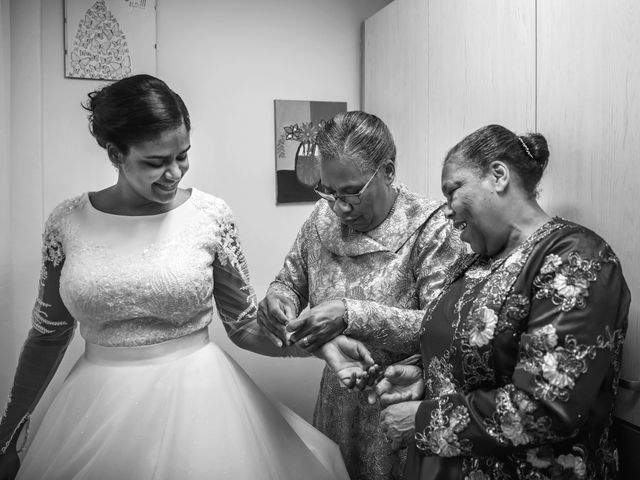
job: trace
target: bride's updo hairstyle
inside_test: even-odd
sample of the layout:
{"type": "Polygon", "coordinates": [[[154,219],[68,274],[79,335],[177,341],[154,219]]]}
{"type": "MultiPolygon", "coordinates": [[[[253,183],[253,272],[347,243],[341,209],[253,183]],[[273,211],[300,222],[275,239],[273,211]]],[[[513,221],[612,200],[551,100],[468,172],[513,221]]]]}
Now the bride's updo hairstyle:
{"type": "Polygon", "coordinates": [[[183,124],[190,131],[190,119],[188,111],[181,97],[167,86],[162,80],[146,74],[141,74],[122,79],[103,88],[89,93],[87,102],[82,106],[89,112],[89,130],[101,147],[106,148],[107,142],[115,145],[123,154],[127,154],[131,145],[154,139],[163,132],[177,128],[183,124]]]}
{"type": "Polygon", "coordinates": [[[530,133],[520,136],[500,125],[488,125],[477,130],[465,137],[448,152],[444,163],[453,158],[472,168],[478,169],[481,174],[488,173],[491,162],[498,160],[504,162],[517,176],[524,190],[534,198],[537,194],[537,188],[549,159],[549,152],[547,142],[543,135],[536,133],[530,133]]]}

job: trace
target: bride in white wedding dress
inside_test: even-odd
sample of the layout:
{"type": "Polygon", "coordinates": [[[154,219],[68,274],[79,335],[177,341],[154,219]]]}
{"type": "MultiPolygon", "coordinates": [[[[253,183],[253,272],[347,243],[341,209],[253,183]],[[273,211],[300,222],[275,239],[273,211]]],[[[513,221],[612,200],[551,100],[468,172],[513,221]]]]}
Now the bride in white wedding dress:
{"type": "MultiPolygon", "coordinates": [[[[287,408],[270,400],[229,356],[209,340],[207,328],[217,309],[230,338],[241,347],[272,356],[307,355],[294,347],[276,347],[255,322],[257,304],[231,212],[225,201],[195,189],[182,189],[177,186],[188,169],[190,119],[184,103],[164,82],[148,75],[139,75],[119,81],[89,95],[90,130],[119,171],[117,184],[102,191],[85,193],[61,203],[49,216],[43,239],[43,260],[39,294],[34,310],[32,328],[22,351],[12,391],[0,425],[0,478],[13,478],[18,467],[17,438],[57,368],[77,324],[87,347],[49,408],[17,472],[17,479],[240,479],[348,479],[338,446],[287,408]]],[[[373,363],[368,353],[346,337],[338,337],[319,353],[347,379],[356,371],[361,372],[373,363]]]]}

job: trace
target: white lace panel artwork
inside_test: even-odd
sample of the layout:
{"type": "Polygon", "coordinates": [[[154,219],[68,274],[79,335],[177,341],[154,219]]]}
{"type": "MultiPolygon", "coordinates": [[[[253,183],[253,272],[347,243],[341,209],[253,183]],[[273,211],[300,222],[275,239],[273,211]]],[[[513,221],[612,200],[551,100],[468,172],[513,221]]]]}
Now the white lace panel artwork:
{"type": "Polygon", "coordinates": [[[109,80],[116,80],[139,73],[156,74],[156,0],[65,0],[65,77],[70,78],[109,80]]]}

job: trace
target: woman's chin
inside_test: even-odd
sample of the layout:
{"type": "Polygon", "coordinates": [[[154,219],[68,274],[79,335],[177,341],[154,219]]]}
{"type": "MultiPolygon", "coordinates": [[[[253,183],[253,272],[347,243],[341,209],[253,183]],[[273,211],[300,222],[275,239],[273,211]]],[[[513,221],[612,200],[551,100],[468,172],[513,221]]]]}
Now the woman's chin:
{"type": "Polygon", "coordinates": [[[485,255],[489,255],[485,246],[473,241],[473,239],[469,239],[471,240],[464,240],[468,247],[469,248],[467,249],[476,254],[485,255]]]}
{"type": "Polygon", "coordinates": [[[363,222],[362,217],[355,217],[353,218],[347,218],[341,219],[341,223],[346,226],[355,231],[361,232],[366,231],[366,225],[363,225],[367,222],[363,222]]]}
{"type": "Polygon", "coordinates": [[[154,195],[159,203],[164,203],[172,201],[176,195],[178,190],[178,185],[171,189],[167,189],[153,183],[153,189],[154,195]]]}
{"type": "Polygon", "coordinates": [[[482,242],[478,242],[476,238],[469,232],[467,227],[460,233],[460,238],[463,242],[467,244],[467,249],[470,250],[475,254],[488,255],[486,245],[482,242]]]}

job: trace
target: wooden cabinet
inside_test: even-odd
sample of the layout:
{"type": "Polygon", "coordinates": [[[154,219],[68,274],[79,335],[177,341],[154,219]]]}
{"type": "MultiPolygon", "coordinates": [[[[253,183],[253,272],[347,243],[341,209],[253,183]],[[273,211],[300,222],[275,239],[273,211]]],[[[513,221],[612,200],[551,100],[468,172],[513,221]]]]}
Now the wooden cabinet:
{"type": "MultiPolygon", "coordinates": [[[[623,378],[640,379],[640,175],[640,27],[640,3],[635,0],[562,0],[538,0],[537,83],[537,129],[547,137],[552,154],[541,197],[544,207],[550,211],[588,226],[600,234],[610,243],[620,259],[632,296],[628,333],[624,348],[623,378]]],[[[640,394],[621,388],[617,414],[640,426],[640,394]]]]}
{"type": "Polygon", "coordinates": [[[397,160],[399,180],[415,190],[424,191],[426,178],[431,174],[427,158],[428,69],[427,64],[428,54],[427,3],[423,0],[407,0],[393,2],[365,22],[363,93],[364,109],[379,116],[391,128],[397,148],[397,160]]]}

